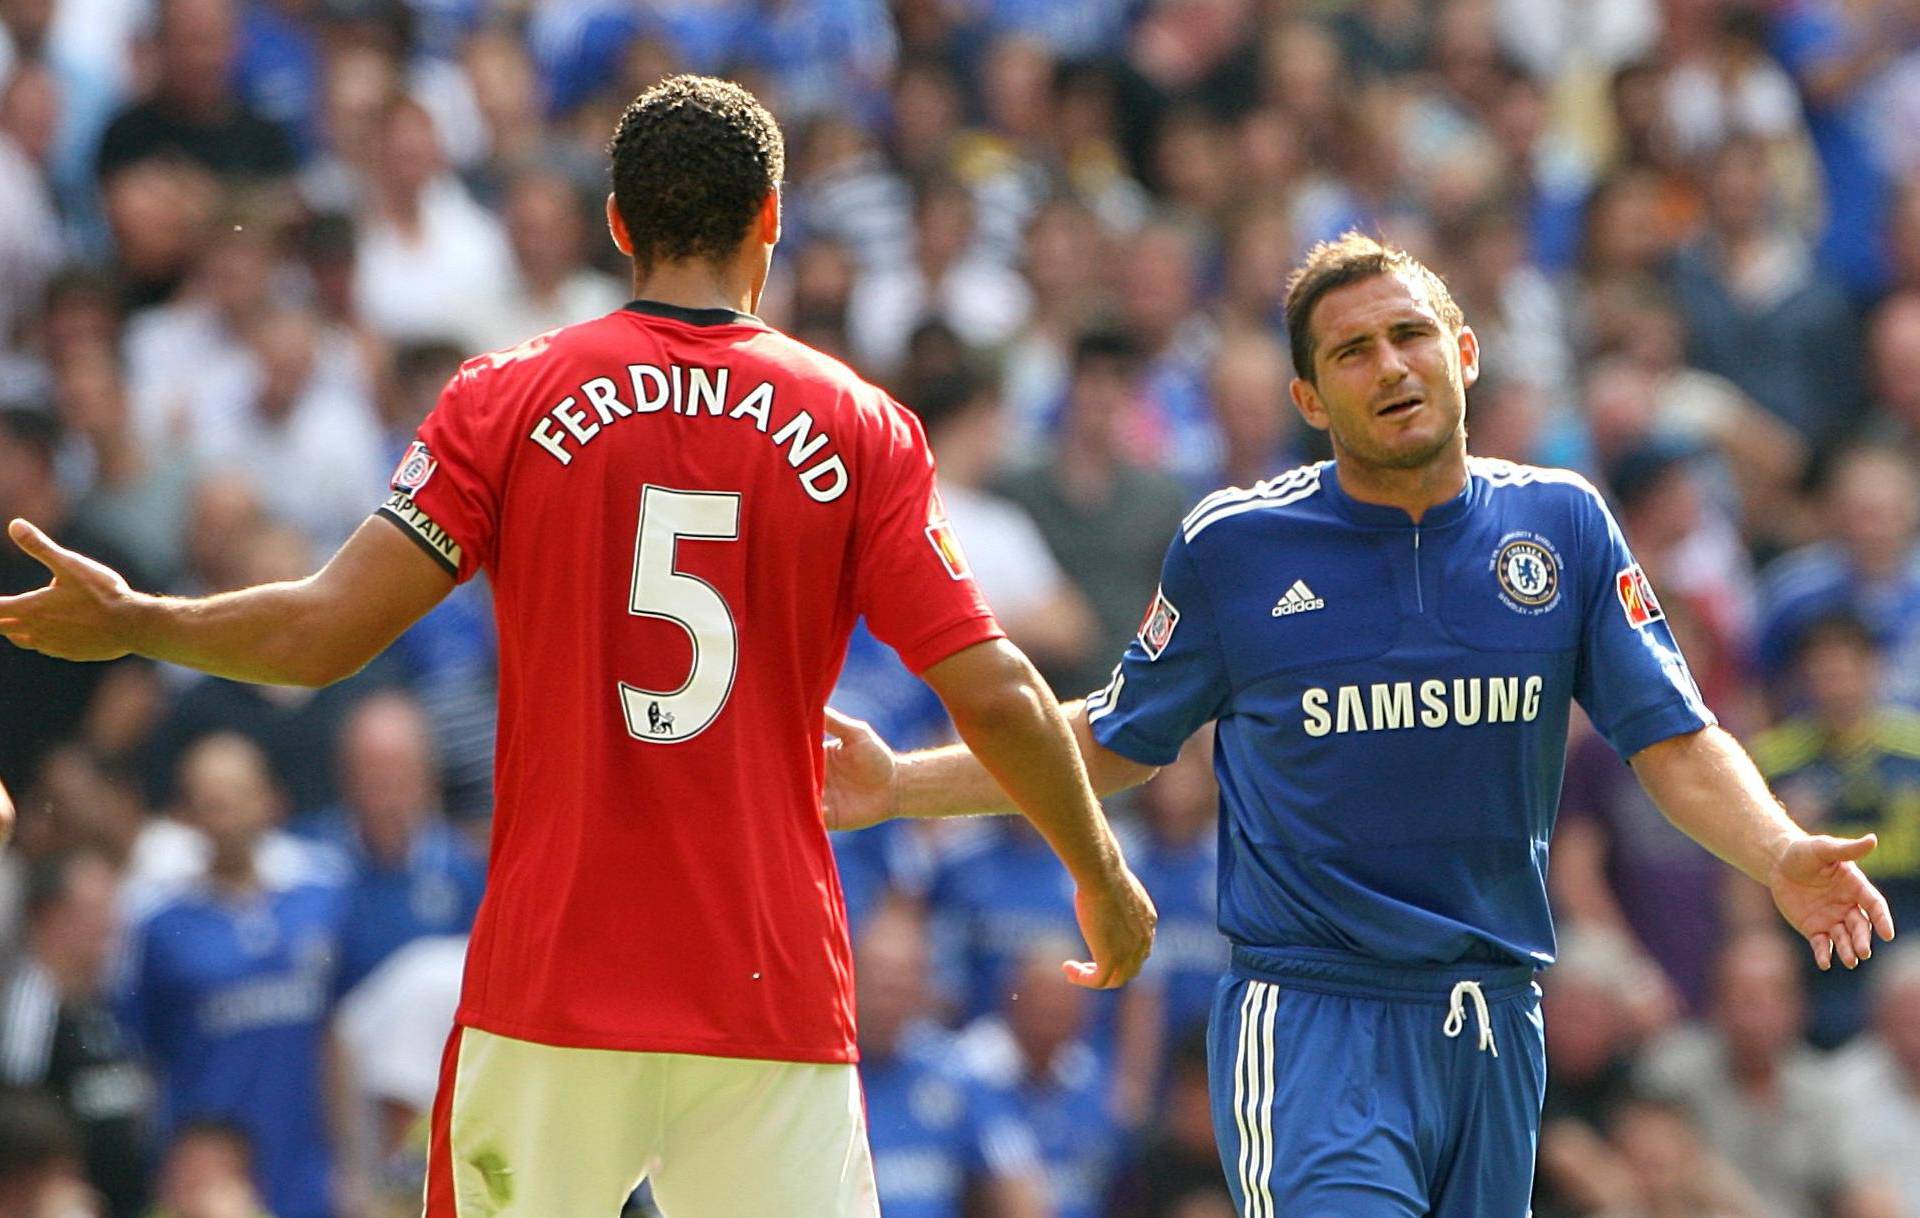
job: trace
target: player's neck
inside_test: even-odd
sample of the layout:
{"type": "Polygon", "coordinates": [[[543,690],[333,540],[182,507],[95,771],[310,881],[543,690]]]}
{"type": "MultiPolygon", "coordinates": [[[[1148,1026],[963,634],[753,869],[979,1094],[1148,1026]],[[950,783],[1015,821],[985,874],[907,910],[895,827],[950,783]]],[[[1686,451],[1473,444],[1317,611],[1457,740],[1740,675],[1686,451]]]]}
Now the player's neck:
{"type": "Polygon", "coordinates": [[[1453,499],[1466,486],[1467,472],[1465,447],[1453,446],[1425,465],[1409,469],[1399,469],[1370,465],[1342,452],[1336,452],[1336,467],[1340,488],[1348,497],[1359,502],[1401,508],[1417,525],[1428,509],[1453,499]]]}
{"type": "Polygon", "coordinates": [[[632,281],[634,297],[687,309],[725,309],[750,315],[756,307],[762,278],[738,264],[723,265],[708,261],[690,259],[659,263],[644,270],[636,265],[632,281]]]}

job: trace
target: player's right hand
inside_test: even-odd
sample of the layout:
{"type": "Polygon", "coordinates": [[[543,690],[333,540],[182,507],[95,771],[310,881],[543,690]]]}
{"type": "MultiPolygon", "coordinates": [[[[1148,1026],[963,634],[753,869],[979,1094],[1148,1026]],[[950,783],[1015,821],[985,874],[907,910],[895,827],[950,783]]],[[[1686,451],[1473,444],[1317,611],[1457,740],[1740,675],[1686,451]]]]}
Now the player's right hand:
{"type": "Polygon", "coordinates": [[[1062,969],[1069,982],[1089,989],[1117,988],[1137,975],[1151,951],[1158,913],[1147,891],[1123,863],[1111,881],[1098,887],[1079,886],[1075,894],[1075,911],[1081,932],[1093,957],[1092,961],[1065,961],[1062,969]]]}
{"type": "Polygon", "coordinates": [[[823,813],[827,829],[835,831],[864,828],[890,819],[897,814],[895,753],[867,723],[825,709],[827,780],[823,798],[823,813]]]}
{"type": "Polygon", "coordinates": [[[20,549],[48,569],[53,578],[45,587],[20,595],[0,597],[0,634],[15,645],[61,659],[81,661],[112,660],[128,653],[132,646],[123,636],[127,611],[135,596],[122,576],[104,565],[61,547],[25,519],[14,519],[7,532],[20,549]]]}

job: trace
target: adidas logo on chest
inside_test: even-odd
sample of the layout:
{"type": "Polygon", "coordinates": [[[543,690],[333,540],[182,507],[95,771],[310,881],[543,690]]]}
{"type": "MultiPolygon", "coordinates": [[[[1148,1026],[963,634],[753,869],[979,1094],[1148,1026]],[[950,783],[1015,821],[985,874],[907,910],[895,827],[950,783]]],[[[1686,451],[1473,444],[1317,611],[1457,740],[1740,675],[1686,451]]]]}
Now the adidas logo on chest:
{"type": "Polygon", "coordinates": [[[1296,580],[1275,604],[1271,611],[1272,617],[1282,617],[1324,609],[1326,605],[1325,600],[1315,595],[1303,580],[1296,580]]]}

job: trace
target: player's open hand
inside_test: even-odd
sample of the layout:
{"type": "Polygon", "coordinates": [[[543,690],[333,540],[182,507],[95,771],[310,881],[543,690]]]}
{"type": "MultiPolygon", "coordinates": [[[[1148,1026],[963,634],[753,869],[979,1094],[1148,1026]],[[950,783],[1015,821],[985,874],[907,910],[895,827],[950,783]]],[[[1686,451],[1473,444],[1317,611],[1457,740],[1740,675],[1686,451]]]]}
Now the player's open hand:
{"type": "Polygon", "coordinates": [[[1093,989],[1108,989],[1122,986],[1140,971],[1152,948],[1158,912],[1143,886],[1129,869],[1122,865],[1117,876],[1109,883],[1097,888],[1082,886],[1075,891],[1075,909],[1079,927],[1093,957],[1092,961],[1064,961],[1063,970],[1070,983],[1093,989]]]}
{"type": "Polygon", "coordinates": [[[132,650],[125,637],[124,621],[134,596],[124,578],[108,567],[57,545],[40,530],[23,519],[13,519],[7,530],[14,543],[51,572],[52,579],[45,587],[17,596],[0,597],[0,634],[13,644],[62,659],[82,661],[112,660],[132,650]]]}
{"type": "Polygon", "coordinates": [[[1836,955],[1849,970],[1870,956],[1875,932],[1885,941],[1894,938],[1895,926],[1886,900],[1865,875],[1857,863],[1874,849],[1877,839],[1871,834],[1853,840],[1815,834],[1801,837],[1788,846],[1774,866],[1768,882],[1774,901],[1784,918],[1810,942],[1818,968],[1828,970],[1836,955]]]}
{"type": "Polygon", "coordinates": [[[864,828],[888,820],[897,813],[895,754],[868,724],[826,708],[826,733],[827,780],[823,800],[824,819],[828,830],[850,830],[864,828]]]}

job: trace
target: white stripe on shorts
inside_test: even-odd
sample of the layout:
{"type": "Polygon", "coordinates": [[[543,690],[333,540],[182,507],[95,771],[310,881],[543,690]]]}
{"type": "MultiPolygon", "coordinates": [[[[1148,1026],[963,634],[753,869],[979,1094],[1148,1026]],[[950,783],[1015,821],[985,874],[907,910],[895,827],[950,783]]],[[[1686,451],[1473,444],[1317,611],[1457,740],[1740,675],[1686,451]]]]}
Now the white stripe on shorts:
{"type": "Polygon", "coordinates": [[[1277,986],[1250,980],[1241,1005],[1241,1025],[1235,1063],[1234,1111],[1240,1140],[1238,1170],[1244,1203],[1243,1218],[1276,1218],[1270,1184],[1274,1150],[1271,1122],[1275,1086],[1273,1033],[1278,993],[1277,986]]]}

